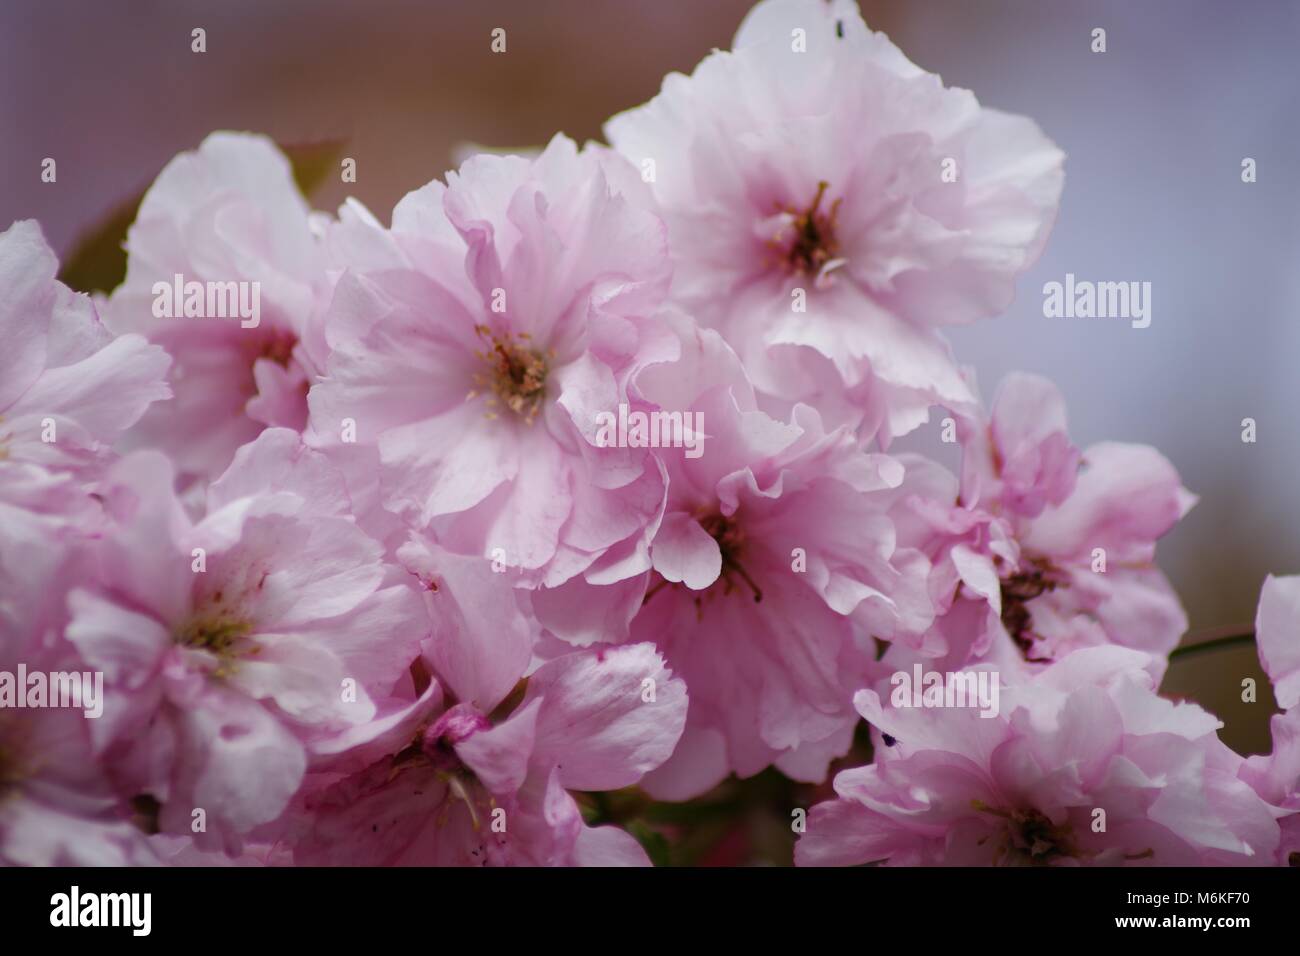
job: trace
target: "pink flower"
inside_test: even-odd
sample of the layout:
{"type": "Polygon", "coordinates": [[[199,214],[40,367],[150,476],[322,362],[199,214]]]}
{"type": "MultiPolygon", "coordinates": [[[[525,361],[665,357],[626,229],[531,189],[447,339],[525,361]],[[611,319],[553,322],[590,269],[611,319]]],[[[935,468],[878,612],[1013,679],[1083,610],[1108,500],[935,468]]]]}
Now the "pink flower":
{"type": "Polygon", "coordinates": [[[319,453],[305,449],[289,429],[269,429],[238,453],[229,471],[209,488],[207,517],[192,524],[173,495],[171,464],[155,452],[134,452],[111,469],[105,483],[109,509],[118,524],[99,546],[96,580],[71,594],[68,637],[89,664],[105,674],[107,705],[95,728],[96,744],[124,793],[149,797],[160,805],[157,823],[168,833],[190,833],[196,810],[204,811],[207,827],[193,836],[200,849],[238,850],[240,836],[278,817],[297,789],[315,747],[375,717],[376,705],[402,676],[427,632],[417,599],[402,571],[385,563],[382,548],[349,520],[343,480],[319,453]]]}
{"type": "Polygon", "coordinates": [[[1015,659],[1020,655],[1008,638],[994,641],[1001,630],[997,623],[1001,599],[997,569],[1005,561],[1014,567],[1020,551],[1008,523],[987,512],[961,506],[958,480],[939,464],[916,454],[898,455],[905,469],[903,482],[894,490],[888,513],[897,530],[900,548],[919,551],[931,562],[926,588],[937,614],[932,627],[920,633],[904,632],[885,654],[891,667],[909,667],[918,660],[957,669],[974,660],[1006,663],[1006,648],[1015,659]]]}
{"type": "Polygon", "coordinates": [[[874,635],[887,639],[904,630],[923,630],[932,613],[924,588],[928,564],[919,554],[896,551],[893,525],[884,511],[904,472],[896,460],[863,452],[847,429],[826,432],[814,410],[798,404],[788,424],[760,412],[736,356],[715,332],[685,326],[681,361],[649,369],[638,378],[639,392],[661,409],[698,416],[707,437],[698,458],[672,447],[660,450],[669,475],[668,505],[652,546],[653,574],[641,609],[631,625],[632,640],[654,640],[692,691],[688,729],[674,760],[646,781],[656,796],[679,800],[703,792],[731,771],[746,777],[773,763],[798,780],[822,780],[829,758],[846,751],[857,719],[850,702],[875,657],[874,635]]]}
{"type": "Polygon", "coordinates": [[[645,853],[631,836],[615,826],[588,827],[570,790],[610,790],[629,786],[670,756],[687,716],[685,689],[649,643],[566,653],[541,665],[520,684],[530,666],[535,630],[520,602],[528,599],[478,559],[449,554],[419,537],[402,550],[406,565],[425,582],[426,603],[439,627],[427,645],[426,659],[438,677],[411,704],[351,733],[352,747],[335,746],[336,761],[310,780],[288,836],[297,863],[359,865],[647,865],[645,853]]]}
{"type": "Polygon", "coordinates": [[[1279,829],[1270,807],[1239,777],[1244,761],[1217,739],[1218,720],[1195,705],[1172,703],[1155,696],[1150,656],[1122,647],[1080,649],[1023,683],[1001,688],[999,714],[989,719],[976,708],[887,707],[873,690],[856,697],[857,708],[874,729],[875,763],[838,774],[834,783],[838,799],[814,807],[795,852],[799,865],[841,865],[880,861],[893,865],[1197,865],[1270,864],[1279,844],[1279,829]]]}
{"type": "Polygon", "coordinates": [[[100,321],[92,301],[55,280],[58,264],[35,221],[18,221],[0,235],[0,334],[6,345],[0,352],[0,485],[4,484],[4,470],[26,463],[87,478],[110,457],[111,447],[125,430],[135,423],[152,403],[171,395],[165,380],[169,361],[163,350],[136,335],[112,336],[100,321]]]}
{"type": "Polygon", "coordinates": [[[292,866],[292,856],[283,846],[263,843],[245,845],[238,856],[230,856],[218,850],[207,851],[198,849],[192,841],[185,837],[160,833],[149,837],[149,846],[162,865],[173,867],[245,867],[292,866]]]}
{"type": "Polygon", "coordinates": [[[225,469],[237,449],[271,424],[302,430],[307,418],[306,393],[325,356],[319,317],[331,291],[325,261],[308,206],[296,188],[288,161],[267,138],[247,134],[213,133],[195,151],[180,154],[165,167],[144,198],[127,238],[129,256],[126,280],[110,297],[106,319],[115,330],[141,332],[172,354],[175,401],[152,410],[132,435],[136,446],[163,449],[175,460],[183,478],[214,478],[225,469]],[[191,300],[191,288],[202,294],[191,300]]]}
{"type": "Polygon", "coordinates": [[[1274,714],[1269,722],[1273,750],[1267,755],[1258,755],[1247,758],[1240,775],[1275,811],[1281,831],[1281,839],[1275,861],[1280,865],[1300,866],[1300,708],[1293,707],[1280,714],[1274,714]]]}
{"type": "Polygon", "coordinates": [[[663,480],[658,464],[646,450],[597,447],[596,414],[626,399],[627,383],[642,365],[670,357],[676,342],[654,315],[668,283],[669,269],[661,223],[624,196],[635,178],[615,156],[577,147],[558,135],[538,158],[477,156],[448,178],[410,194],[394,210],[392,231],[384,231],[362,211],[348,207],[330,238],[332,253],[352,267],[341,279],[326,326],[332,353],[325,379],[311,391],[312,424],[319,442],[336,444],[350,422],[359,445],[377,447],[380,499],[415,528],[428,528],[451,550],[488,557],[511,568],[524,586],[557,586],[580,575],[598,584],[622,581],[648,568],[647,543],[663,503],[663,480]]]}
{"type": "Polygon", "coordinates": [[[164,352],[135,334],[114,338],[100,322],[91,300],[56,281],[57,263],[36,222],[19,221],[0,234],[0,335],[6,344],[0,352],[0,574],[0,641],[25,643],[61,626],[66,581],[79,557],[78,544],[99,530],[103,512],[90,493],[90,484],[113,458],[112,445],[154,402],[170,395],[165,379],[169,360],[164,352]]]}
{"type": "Polygon", "coordinates": [[[1076,453],[1067,449],[1059,393],[1045,381],[1013,376],[1005,383],[994,408],[990,435],[1000,468],[1001,486],[994,501],[971,492],[970,504],[1001,512],[1011,524],[1021,548],[1017,567],[1001,566],[1003,624],[1031,659],[1059,659],[1074,648],[1114,642],[1165,657],[1186,630],[1187,620],[1176,595],[1154,563],[1156,542],[1189,511],[1197,499],[1182,487],[1173,465],[1151,447],[1111,442],[1097,443],[1083,451],[1077,481],[1071,481],[1076,453]],[[1045,417],[1054,421],[1050,434],[1038,432],[1045,417]]]}
{"type": "MultiPolygon", "coordinates": [[[[1166,657],[1186,630],[1187,620],[1176,595],[1154,563],[1156,540],[1169,531],[1197,500],[1182,487],[1174,467],[1151,447],[1105,442],[1080,453],[1068,439],[1063,399],[1054,385],[1038,376],[1014,373],[1001,384],[988,420],[963,420],[964,459],[959,498],[955,483],[930,465],[922,483],[891,512],[903,531],[904,542],[925,552],[933,561],[932,594],[947,612],[913,648],[951,670],[993,656],[1007,665],[1018,653],[1031,662],[1057,661],[1076,648],[1114,643],[1166,657]]],[[[903,667],[905,659],[896,653],[891,663],[903,667]]]]}
{"type": "Polygon", "coordinates": [[[64,621],[66,589],[83,570],[86,541],[103,530],[104,520],[102,509],[78,480],[68,473],[53,473],[37,465],[10,461],[0,461],[0,644],[19,646],[50,633],[58,633],[64,621]]]}
{"type": "Polygon", "coordinates": [[[1296,630],[1300,622],[1300,576],[1276,577],[1270,575],[1265,581],[1262,589],[1256,617],[1256,636],[1261,664],[1272,681],[1277,704],[1285,710],[1295,709],[1300,702],[1300,631],[1296,630]]]}
{"type": "MultiPolygon", "coordinates": [[[[113,790],[92,752],[90,728],[97,720],[87,716],[102,699],[80,698],[81,708],[52,706],[56,698],[46,696],[44,707],[27,707],[28,682],[35,673],[52,682],[51,674],[76,675],[77,683],[93,695],[94,681],[86,666],[39,621],[22,628],[4,626],[12,621],[0,621],[0,681],[9,686],[0,687],[0,866],[104,866],[149,865],[155,861],[143,834],[129,822],[129,814],[113,790]]],[[[21,552],[42,568],[54,570],[28,596],[54,594],[47,602],[61,606],[75,542],[49,537],[33,550],[21,552]]],[[[0,556],[9,555],[17,542],[4,509],[0,505],[0,556]]],[[[9,584],[0,568],[0,595],[9,595],[9,584]]]]}
{"type": "Polygon", "coordinates": [[[939,78],[914,66],[884,35],[870,32],[850,0],[765,0],[748,14],[730,52],[714,52],[688,77],[670,73],[654,100],[608,121],[606,135],[621,153],[654,175],[653,190],[669,228],[675,267],[673,295],[702,322],[720,329],[740,354],[759,391],[785,404],[801,400],[816,404],[832,420],[860,421],[885,442],[920,425],[933,402],[958,408],[974,400],[937,328],[996,315],[1012,301],[1015,278],[1034,261],[1046,238],[1063,184],[1062,153],[1027,119],[980,107],[970,91],[943,88],[939,78]]]}
{"type": "Polygon", "coordinates": [[[1258,608],[1255,629],[1260,661],[1273,686],[1274,697],[1285,713],[1273,715],[1270,725],[1273,747],[1271,754],[1248,757],[1242,775],[1268,803],[1276,808],[1282,830],[1282,842],[1278,855],[1278,863],[1294,865],[1300,862],[1300,705],[1300,640],[1297,636],[1300,623],[1300,576],[1276,577],[1270,575],[1264,583],[1258,608]]]}

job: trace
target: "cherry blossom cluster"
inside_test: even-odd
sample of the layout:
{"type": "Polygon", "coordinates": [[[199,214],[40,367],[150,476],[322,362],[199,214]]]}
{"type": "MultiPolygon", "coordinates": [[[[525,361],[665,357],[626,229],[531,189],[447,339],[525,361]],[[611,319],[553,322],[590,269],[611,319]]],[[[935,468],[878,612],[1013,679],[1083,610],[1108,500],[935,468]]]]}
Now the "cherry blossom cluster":
{"type": "Polygon", "coordinates": [[[0,857],[11,864],[637,865],[650,862],[636,835],[587,813],[596,794],[637,786],[654,801],[686,801],[769,768],[810,785],[833,779],[834,797],[811,808],[794,853],[798,864],[1285,864],[1300,846],[1300,578],[1270,578],[1260,601],[1257,644],[1279,706],[1272,756],[1243,758],[1221,743],[1214,715],[1156,693],[1188,620],[1155,561],[1155,545],[1195,504],[1168,460],[1144,445],[1071,443],[1061,393],[1039,375],[1010,375],[987,406],[942,331],[1002,313],[1049,234],[1063,185],[1063,154],[1030,119],[994,111],[914,65],[847,0],[763,0],[743,22],[733,44],[606,125],[607,146],[557,136],[532,156],[482,154],[402,198],[385,222],[353,199],[331,216],[308,208],[285,157],[263,136],[217,132],[167,165],[145,196],[128,235],[125,281],[95,300],[66,288],[38,225],[18,221],[0,236],[0,672],[0,857]],[[898,688],[913,673],[996,690],[983,708],[898,688]],[[103,685],[100,715],[58,704],[54,674],[103,685]],[[905,435],[950,432],[952,467],[909,450],[905,435]],[[874,756],[862,767],[841,761],[865,732],[874,756]],[[665,423],[655,442],[626,421],[665,423]]]}

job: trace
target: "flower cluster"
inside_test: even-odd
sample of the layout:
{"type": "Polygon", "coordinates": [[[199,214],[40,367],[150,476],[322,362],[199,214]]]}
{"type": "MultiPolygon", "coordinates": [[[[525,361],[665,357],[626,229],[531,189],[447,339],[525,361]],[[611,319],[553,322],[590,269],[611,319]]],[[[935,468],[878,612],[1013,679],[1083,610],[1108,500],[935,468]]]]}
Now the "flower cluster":
{"type": "Polygon", "coordinates": [[[1187,619],[1154,560],[1155,544],[1195,503],[1166,459],[1142,445],[1073,445],[1060,392],[1040,376],[1010,375],[987,407],[941,330],[999,314],[1046,240],[1063,186],[1063,155],[1031,120],[994,111],[915,66],[845,0],[762,0],[733,43],[605,127],[609,146],[556,137],[532,156],[479,155],[399,201],[386,224],[353,199],[331,216],[309,209],[285,157],[263,136],[218,132],[165,167],[138,208],[122,285],[97,300],[67,289],[37,224],[18,221],[0,236],[0,861],[17,864],[646,865],[645,836],[594,813],[608,792],[637,786],[648,800],[683,801],[771,768],[802,783],[823,783],[869,725],[874,758],[834,776],[835,798],[813,808],[795,850],[798,863],[1281,864],[1300,851],[1300,578],[1269,579],[1260,604],[1257,641],[1279,704],[1272,756],[1243,759],[1220,742],[1214,716],[1155,692],[1187,619]],[[933,421],[961,452],[956,471],[894,443],[933,421]]]}

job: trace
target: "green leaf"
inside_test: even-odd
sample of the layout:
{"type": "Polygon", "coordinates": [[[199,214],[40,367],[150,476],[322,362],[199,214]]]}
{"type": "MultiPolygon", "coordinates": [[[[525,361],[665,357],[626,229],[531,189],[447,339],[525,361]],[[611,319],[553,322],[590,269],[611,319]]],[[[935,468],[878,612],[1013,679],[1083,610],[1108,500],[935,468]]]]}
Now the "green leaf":
{"type": "Polygon", "coordinates": [[[673,864],[673,852],[670,843],[663,834],[651,828],[642,821],[637,820],[628,823],[626,829],[640,844],[655,867],[667,867],[673,864]]]}
{"type": "Polygon", "coordinates": [[[117,286],[125,276],[127,259],[124,244],[127,231],[135,219],[143,194],[116,208],[97,228],[82,236],[65,259],[59,274],[59,279],[74,290],[88,293],[98,291],[108,292],[117,286]]]}
{"type": "Polygon", "coordinates": [[[304,196],[310,197],[321,184],[332,174],[337,174],[339,167],[338,162],[347,141],[343,139],[332,139],[306,143],[286,145],[280,144],[280,148],[290,161],[298,188],[304,196]]]}

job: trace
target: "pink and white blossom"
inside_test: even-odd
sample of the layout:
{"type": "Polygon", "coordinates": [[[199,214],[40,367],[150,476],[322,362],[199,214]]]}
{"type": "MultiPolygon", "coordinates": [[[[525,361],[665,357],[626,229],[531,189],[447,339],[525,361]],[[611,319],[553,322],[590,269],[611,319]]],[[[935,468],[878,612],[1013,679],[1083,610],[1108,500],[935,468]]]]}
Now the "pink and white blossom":
{"type": "Polygon", "coordinates": [[[93,301],[56,281],[58,263],[36,222],[20,220],[0,234],[0,337],[6,344],[0,351],[0,640],[24,645],[60,627],[68,581],[76,579],[83,544],[103,527],[102,507],[92,495],[93,484],[114,457],[113,445],[152,403],[170,396],[165,379],[169,361],[165,352],[136,335],[113,337],[99,320],[93,301]]]}
{"type": "Polygon", "coordinates": [[[1257,612],[1255,631],[1260,661],[1272,683],[1274,698],[1284,713],[1276,714],[1270,720],[1272,749],[1270,754],[1253,756],[1246,760],[1241,776],[1271,805],[1276,808],[1282,833],[1277,863],[1284,865],[1300,864],[1300,701],[1300,685],[1297,681],[1300,641],[1300,576],[1277,577],[1270,575],[1264,582],[1257,612]]]}
{"type": "Polygon", "coordinates": [[[996,315],[1011,303],[1016,277],[1036,259],[1053,220],[1062,186],[1062,154],[1031,120],[980,106],[970,91],[944,87],[938,77],[913,65],[885,36],[868,30],[852,0],[763,0],[744,19],[731,51],[714,51],[688,76],[669,74],[656,98],[607,122],[606,133],[613,146],[639,166],[654,165],[653,190],[668,227],[674,262],[674,297],[703,323],[719,328],[740,354],[757,388],[785,413],[791,403],[801,400],[821,407],[830,422],[852,421],[886,442],[926,421],[929,405],[968,406],[975,401],[939,328],[996,315]]]}
{"type": "Polygon", "coordinates": [[[1225,746],[1215,715],[1157,692],[1189,619],[1156,562],[1156,545],[1196,503],[1171,462],[1150,447],[1111,441],[1075,446],[1061,390],[1040,375],[1008,375],[986,409],[944,330],[1002,313],[1047,240],[1063,186],[1063,154],[1032,120],[992,110],[912,63],[847,0],[760,0],[733,42],[605,126],[612,147],[558,136],[521,154],[458,149],[458,169],[404,196],[386,225],[350,197],[333,217],[311,211],[289,160],[266,136],[217,132],[167,165],[144,197],[128,234],[125,281],[103,300],[69,290],[38,224],[16,221],[0,240],[0,866],[617,866],[746,860],[752,794],[765,798],[754,829],[785,830],[791,805],[764,795],[782,773],[792,796],[833,779],[833,797],[812,807],[793,853],[799,865],[1279,866],[1300,861],[1300,577],[1268,577],[1260,594],[1255,640],[1276,701],[1270,752],[1244,757],[1225,746]],[[957,470],[894,441],[925,423],[937,407],[957,470]],[[77,674],[103,693],[61,703],[28,695],[29,675],[77,674]]]}
{"type": "MultiPolygon", "coordinates": [[[[0,822],[0,866],[108,866],[151,865],[156,861],[143,832],[132,821],[130,808],[112,787],[105,769],[95,759],[88,716],[104,701],[83,696],[67,701],[59,700],[51,683],[51,674],[74,675],[82,694],[94,695],[94,676],[59,636],[65,619],[64,604],[67,589],[78,577],[85,542],[74,522],[58,523],[55,518],[0,500],[0,683],[0,822]],[[37,673],[45,683],[40,699],[28,700],[29,679],[37,673]],[[47,538],[33,539],[28,532],[41,527],[36,521],[46,521],[47,538]],[[61,702],[79,706],[50,706],[61,702]]],[[[48,473],[33,465],[26,470],[48,479],[48,473]]],[[[62,491],[69,480],[65,475],[59,482],[62,491]]],[[[74,504],[88,499],[74,493],[74,504]]],[[[56,500],[44,493],[46,503],[56,500]]]]}
{"type": "Polygon", "coordinates": [[[237,449],[271,425],[303,430],[307,416],[306,395],[325,358],[325,343],[318,321],[329,298],[331,281],[319,235],[322,227],[297,189],[288,160],[267,138],[248,134],[212,133],[195,151],[179,154],[164,168],[145,195],[127,237],[127,276],[108,301],[106,320],[114,330],[141,333],[167,350],[174,360],[170,381],[175,394],[173,402],[154,408],[131,434],[135,446],[163,449],[175,461],[182,480],[214,478],[225,470],[237,449]],[[258,300],[256,326],[214,301],[209,313],[208,287],[258,300]],[[184,299],[173,301],[178,275],[181,283],[203,283],[202,315],[186,315],[184,299]]]}
{"type": "Polygon", "coordinates": [[[91,666],[105,673],[106,713],[94,725],[97,746],[123,792],[155,801],[161,830],[189,833],[195,809],[204,810],[207,829],[194,836],[199,847],[238,850],[240,836],[277,818],[297,790],[316,745],[375,717],[375,698],[386,696],[416,655],[427,628],[406,574],[385,562],[383,550],[338,509],[347,503],[342,480],[318,453],[304,449],[292,431],[271,428],[239,452],[229,473],[212,484],[207,516],[192,523],[174,493],[172,464],[155,452],[134,452],[108,471],[105,496],[116,526],[99,543],[96,573],[71,595],[67,637],[91,666]]]}
{"type": "Polygon", "coordinates": [[[1124,647],[1079,649],[1025,682],[1001,689],[1000,713],[988,719],[975,708],[888,707],[874,691],[864,690],[855,699],[861,715],[872,725],[876,754],[872,765],[841,772],[835,779],[836,799],[813,808],[795,854],[799,865],[847,865],[878,861],[893,865],[1266,865],[1273,862],[1281,837],[1273,810],[1239,775],[1244,761],[1217,738],[1221,722],[1194,704],[1178,704],[1156,697],[1150,655],[1124,647]]]}
{"type": "Polygon", "coordinates": [[[648,543],[663,506],[664,481],[659,464],[646,450],[598,447],[597,414],[627,400],[628,383],[640,367],[672,357],[677,343],[657,314],[667,288],[670,270],[662,223],[628,193],[641,185],[622,159],[557,136],[537,158],[479,155],[455,172],[408,195],[396,206],[389,231],[353,203],[328,238],[333,258],[350,265],[341,278],[325,326],[331,352],[325,376],[310,394],[313,440],[344,460],[354,483],[413,528],[430,530],[445,548],[500,561],[526,587],[557,587],[578,577],[597,585],[623,581],[649,568],[648,543]]]}
{"type": "Polygon", "coordinates": [[[520,601],[526,598],[477,559],[451,554],[417,536],[402,550],[406,566],[425,584],[425,601],[439,628],[427,644],[424,660],[434,674],[427,687],[405,707],[350,733],[351,747],[335,746],[335,759],[310,781],[295,809],[289,840],[298,863],[349,865],[648,865],[648,859],[636,840],[617,826],[587,826],[571,790],[610,790],[630,786],[667,759],[681,734],[687,711],[684,682],[673,676],[650,643],[566,652],[535,667],[535,628],[520,601]]]}
{"type": "Polygon", "coordinates": [[[738,359],[715,332],[682,326],[682,360],[648,369],[636,382],[644,397],[664,409],[701,414],[707,436],[701,456],[692,458],[682,449],[661,449],[669,480],[666,513],[651,546],[653,568],[643,606],[631,624],[631,640],[654,640],[691,689],[691,710],[686,735],[675,759],[647,781],[652,793],[677,800],[703,792],[731,771],[747,777],[774,763],[796,779],[821,780],[829,760],[847,749],[857,719],[851,707],[852,693],[865,683],[876,653],[873,640],[925,629],[933,613],[924,587],[929,563],[918,553],[896,549],[895,530],[886,513],[892,489],[903,480],[903,466],[888,456],[863,452],[848,429],[826,430],[814,409],[798,404],[787,423],[761,412],[738,359]]]}
{"type": "MultiPolygon", "coordinates": [[[[1104,441],[1081,451],[1069,441],[1063,397],[1053,384],[1038,376],[1013,373],[1002,382],[989,415],[962,419],[960,430],[964,457],[960,482],[933,463],[920,462],[908,472],[912,484],[892,511],[907,545],[918,548],[932,560],[931,592],[943,612],[931,630],[908,644],[912,650],[946,668],[959,669],[970,661],[995,659],[1018,670],[1017,657],[1034,664],[1058,660],[1078,648],[1114,644],[1167,656],[1187,629],[1187,618],[1176,595],[1154,562],[1156,544],[1197,501],[1183,486],[1173,466],[1151,447],[1104,441]]],[[[907,651],[897,650],[890,662],[904,665],[907,651]]]]}
{"type": "Polygon", "coordinates": [[[101,322],[90,297],[74,292],[56,280],[58,264],[37,223],[29,220],[14,223],[0,235],[0,334],[6,346],[0,350],[0,471],[25,463],[86,478],[111,457],[113,443],[155,403],[171,395],[165,379],[169,363],[166,353],[137,335],[114,336],[101,322]]]}

